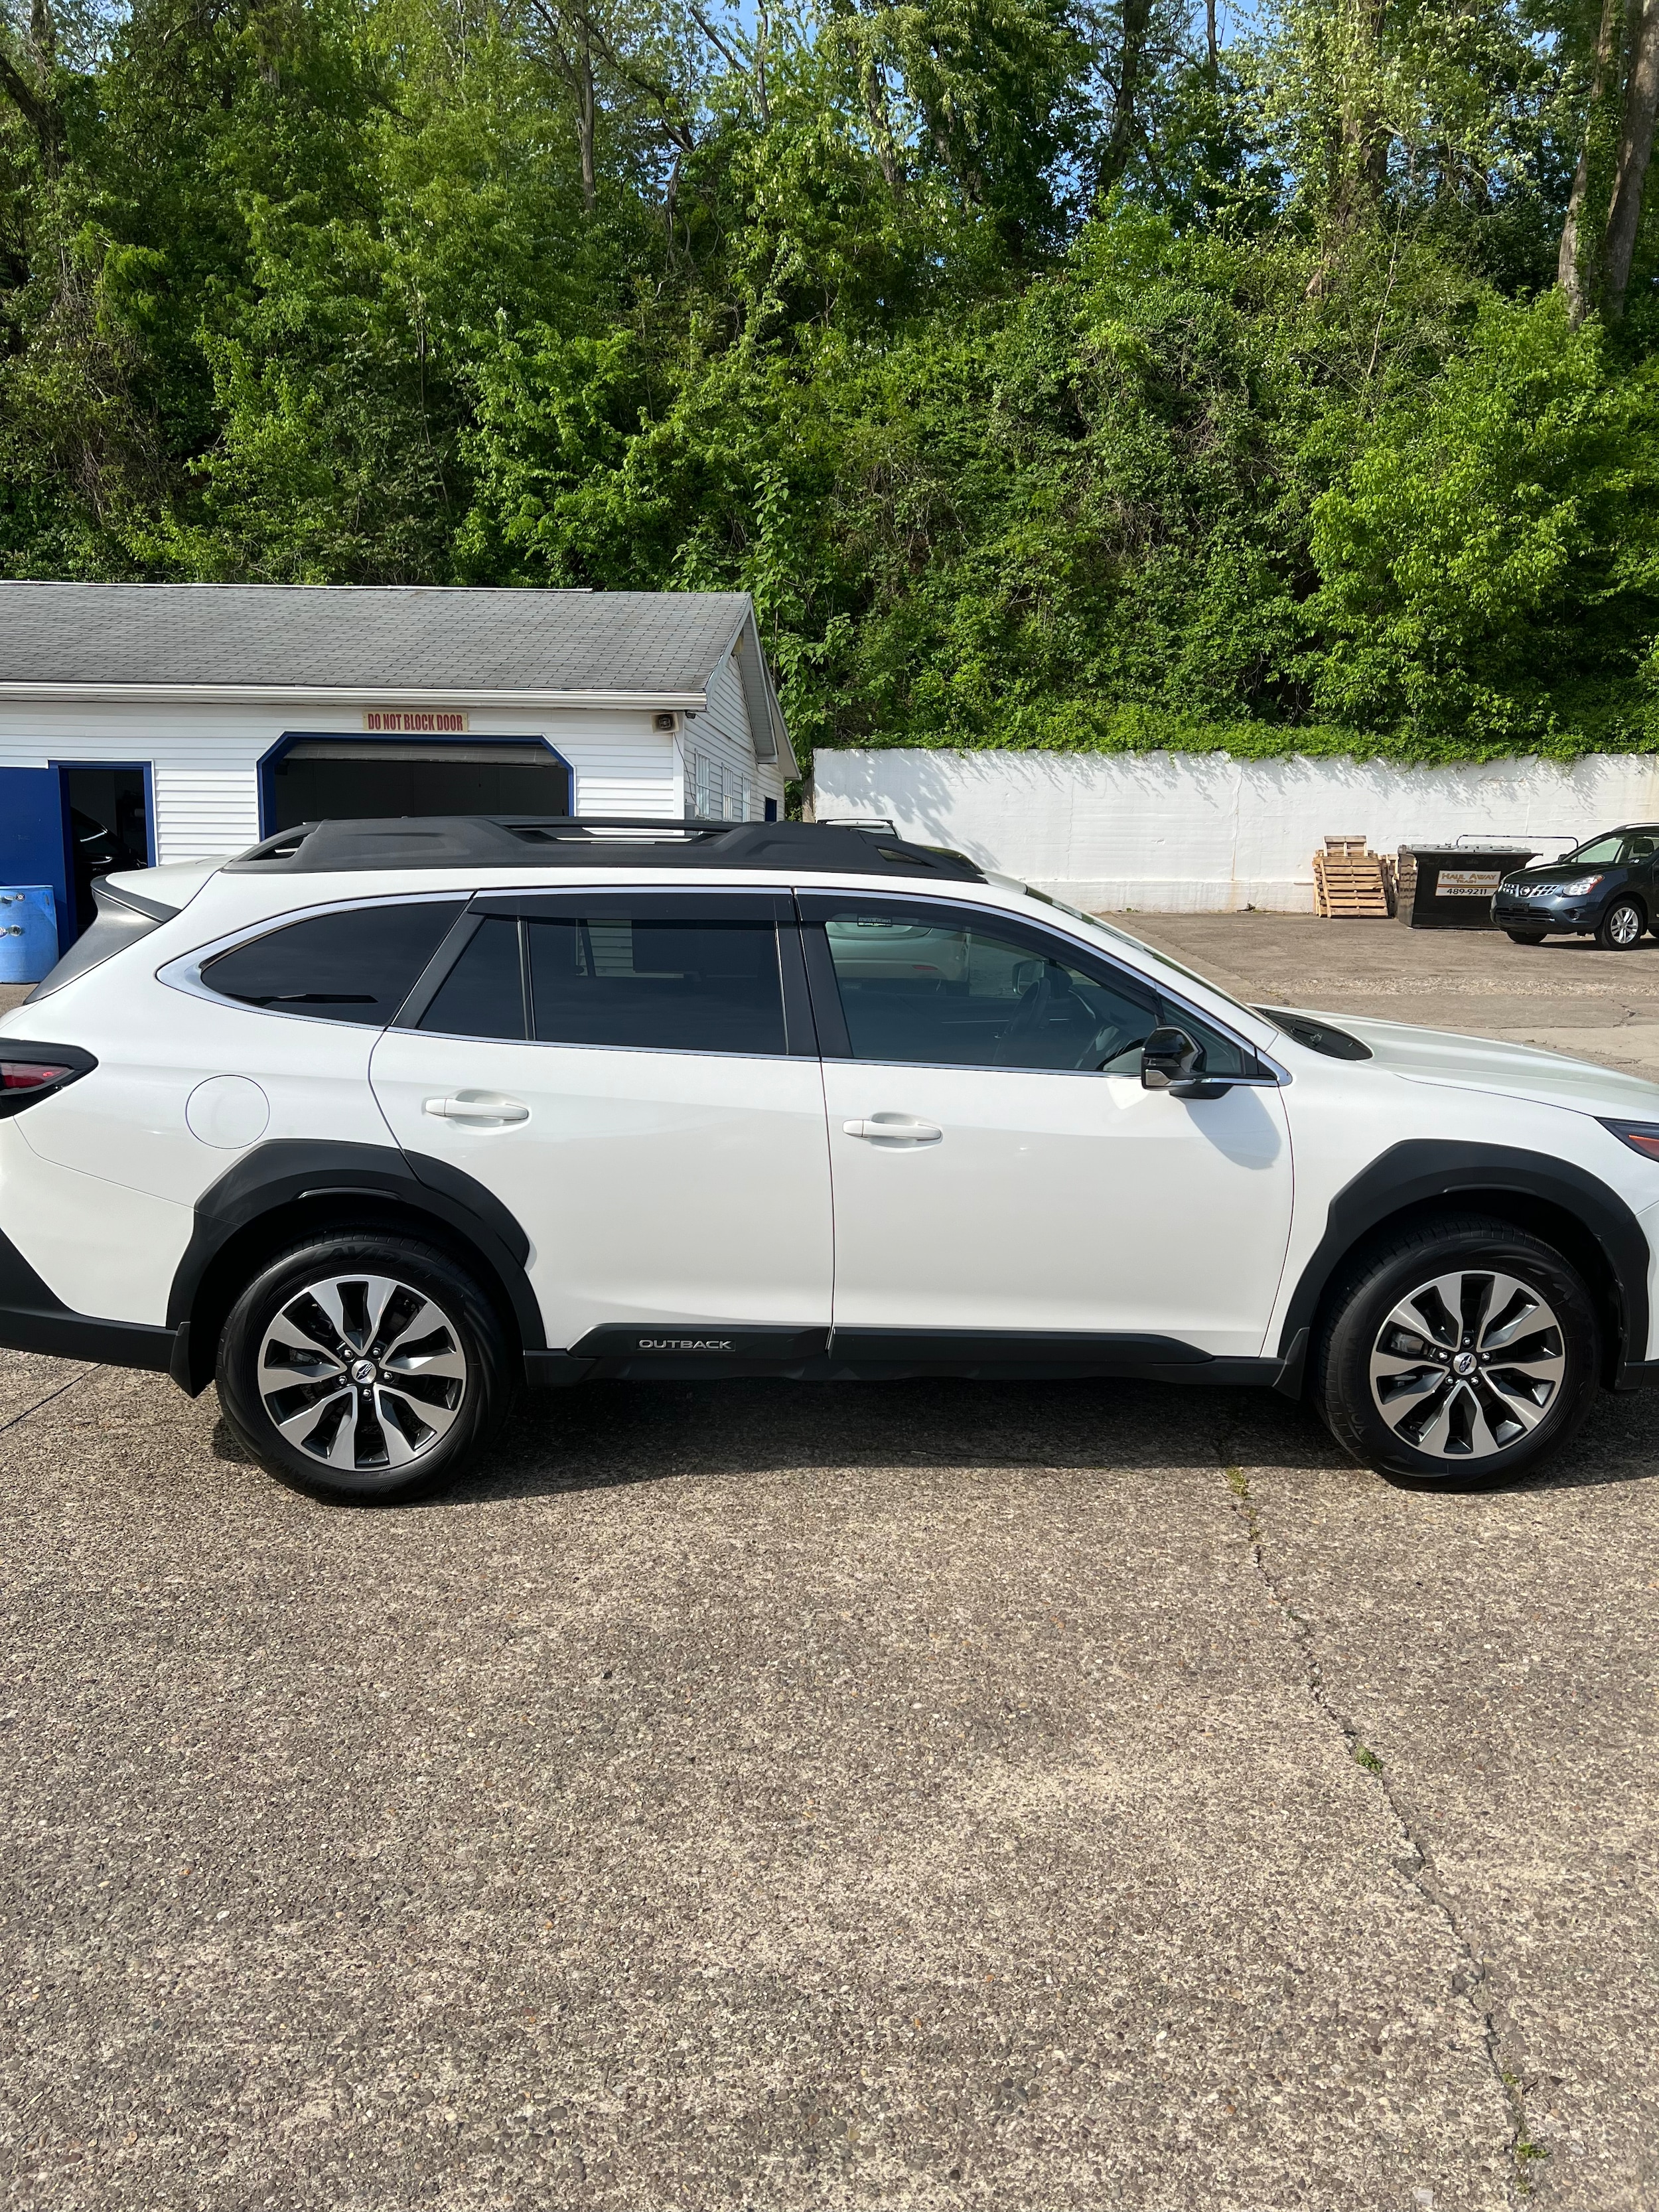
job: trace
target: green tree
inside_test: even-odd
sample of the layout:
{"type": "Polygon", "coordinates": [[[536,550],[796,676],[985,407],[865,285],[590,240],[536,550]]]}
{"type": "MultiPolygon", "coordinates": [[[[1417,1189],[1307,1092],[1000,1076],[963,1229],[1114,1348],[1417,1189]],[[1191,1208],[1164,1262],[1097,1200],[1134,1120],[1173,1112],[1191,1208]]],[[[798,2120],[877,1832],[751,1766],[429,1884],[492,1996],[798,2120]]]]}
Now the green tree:
{"type": "Polygon", "coordinates": [[[0,567],[13,574],[742,587],[754,592],[793,727],[805,742],[1371,748],[1420,754],[1650,742],[1654,631],[1651,466],[1659,266],[1645,186],[1659,0],[1278,0],[1229,51],[1214,11],[1167,0],[138,0],[117,16],[95,2],[0,0],[0,567]]]}

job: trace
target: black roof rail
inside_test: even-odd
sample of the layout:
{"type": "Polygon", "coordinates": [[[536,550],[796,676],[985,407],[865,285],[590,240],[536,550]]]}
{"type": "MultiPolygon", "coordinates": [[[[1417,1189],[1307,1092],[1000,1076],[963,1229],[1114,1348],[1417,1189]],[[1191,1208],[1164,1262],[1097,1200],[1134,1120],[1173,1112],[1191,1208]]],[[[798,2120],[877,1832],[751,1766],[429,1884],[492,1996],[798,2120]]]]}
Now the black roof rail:
{"type": "Polygon", "coordinates": [[[982,872],[963,854],[907,842],[884,828],[780,822],[730,823],[649,817],[458,815],[331,820],[298,824],[267,838],[226,864],[228,871],[294,873],[572,866],[591,867],[599,861],[626,867],[726,868],[882,876],[930,875],[961,881],[983,882],[982,872]]]}

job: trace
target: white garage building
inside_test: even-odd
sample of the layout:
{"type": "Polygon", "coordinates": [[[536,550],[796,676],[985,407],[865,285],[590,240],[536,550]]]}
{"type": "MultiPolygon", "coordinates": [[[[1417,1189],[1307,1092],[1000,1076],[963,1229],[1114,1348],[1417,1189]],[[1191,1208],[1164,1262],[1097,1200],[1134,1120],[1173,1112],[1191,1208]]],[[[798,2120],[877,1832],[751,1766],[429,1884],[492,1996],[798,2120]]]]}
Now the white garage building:
{"type": "Polygon", "coordinates": [[[125,865],[167,862],[240,850],[276,830],[318,817],[468,811],[758,819],[781,813],[786,782],[798,773],[746,595],[447,588],[0,582],[0,884],[51,884],[65,945],[90,915],[86,879],[118,847],[125,865]]]}

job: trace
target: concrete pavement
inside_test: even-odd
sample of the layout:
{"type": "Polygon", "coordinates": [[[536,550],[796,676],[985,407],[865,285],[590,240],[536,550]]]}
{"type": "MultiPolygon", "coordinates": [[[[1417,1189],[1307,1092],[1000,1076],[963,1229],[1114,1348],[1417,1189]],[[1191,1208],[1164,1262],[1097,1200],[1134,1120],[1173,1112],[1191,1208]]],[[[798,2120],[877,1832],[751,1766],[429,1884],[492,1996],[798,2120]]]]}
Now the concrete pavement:
{"type": "MultiPolygon", "coordinates": [[[[207,1397],[191,1405],[156,1378],[0,1352],[4,1678],[0,1691],[0,2203],[66,2212],[790,2212],[816,2207],[1351,2212],[1650,2212],[1659,2203],[1652,2026],[1659,1997],[1659,1843],[1653,1808],[1659,1401],[1607,1401],[1549,1476],[1500,1491],[1418,1496],[1345,1466],[1310,1418],[1269,1397],[1124,1385],[599,1388],[528,1401],[478,1480],[446,1500],[385,1513],[330,1510],[242,1462],[207,1397]]],[[[1244,995],[1527,1036],[1659,1073],[1659,946],[1626,956],[1280,917],[1128,917],[1124,923],[1244,995]]]]}
{"type": "Polygon", "coordinates": [[[0,1361],[0,1491],[9,1556],[0,1819],[8,2018],[0,2051],[5,2202],[70,2212],[190,2208],[779,2207],[1496,2208],[1532,2202],[1610,2212],[1659,2203],[1651,2065],[1656,1876],[1650,1784],[1659,1510],[1650,1401],[1607,1401],[1553,1477],[1508,1491],[1423,1498],[1342,1466],[1311,1419],[1257,1395],[1108,1385],[599,1388],[533,1401],[480,1479],[447,1500],[385,1513],[330,1510],[242,1463],[215,1414],[149,1377],[9,1356],[0,1361]]]}

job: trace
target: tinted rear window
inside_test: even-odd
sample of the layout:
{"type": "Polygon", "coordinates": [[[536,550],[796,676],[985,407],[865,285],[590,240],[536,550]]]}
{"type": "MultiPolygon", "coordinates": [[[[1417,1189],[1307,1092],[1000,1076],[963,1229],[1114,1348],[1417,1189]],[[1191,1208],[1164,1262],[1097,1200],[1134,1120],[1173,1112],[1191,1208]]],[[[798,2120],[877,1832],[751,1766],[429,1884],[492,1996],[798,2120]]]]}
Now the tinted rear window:
{"type": "Polygon", "coordinates": [[[422,1029],[453,1036],[522,1041],[525,1036],[524,996],[520,958],[520,923],[515,918],[489,917],[483,920],[432,1000],[420,1024],[422,1029]]]}
{"type": "Polygon", "coordinates": [[[370,907],[311,916],[220,956],[203,968],[203,981],[214,991],[243,1005],[376,1027],[387,1025],[465,904],[459,900],[370,907]]]}
{"type": "Polygon", "coordinates": [[[775,928],[770,918],[701,920],[693,915],[659,919],[647,908],[631,914],[610,907],[602,913],[527,921],[533,1036],[544,1042],[769,1056],[785,1053],[786,1039],[775,928]]]}

